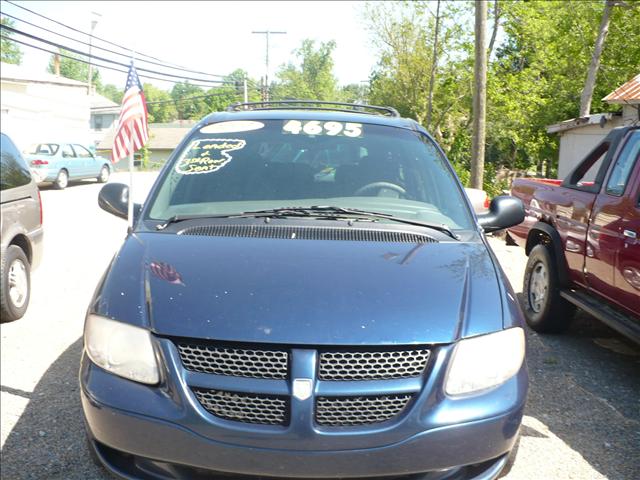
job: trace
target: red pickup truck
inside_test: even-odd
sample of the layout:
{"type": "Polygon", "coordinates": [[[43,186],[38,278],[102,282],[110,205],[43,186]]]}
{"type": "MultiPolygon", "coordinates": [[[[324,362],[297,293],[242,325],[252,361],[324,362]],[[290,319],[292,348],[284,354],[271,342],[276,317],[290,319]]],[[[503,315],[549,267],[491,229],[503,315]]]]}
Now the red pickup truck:
{"type": "Polygon", "coordinates": [[[530,327],[539,332],[559,332],[568,327],[576,307],[587,311],[614,329],[636,342],[640,342],[640,126],[616,128],[579,163],[565,180],[533,179],[515,179],[511,194],[521,199],[525,205],[526,217],[523,223],[508,230],[508,239],[524,247],[529,257],[525,273],[523,290],[525,318],[530,327]]]}

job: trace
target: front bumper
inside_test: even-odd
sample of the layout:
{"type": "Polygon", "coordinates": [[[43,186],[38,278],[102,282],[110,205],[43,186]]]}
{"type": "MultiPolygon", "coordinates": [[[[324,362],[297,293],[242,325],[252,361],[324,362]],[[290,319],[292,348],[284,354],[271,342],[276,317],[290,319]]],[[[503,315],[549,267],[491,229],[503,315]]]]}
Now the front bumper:
{"type": "Polygon", "coordinates": [[[528,382],[526,366],[514,377],[496,389],[481,395],[458,399],[445,398],[440,389],[452,349],[440,348],[421,393],[408,415],[390,425],[363,428],[355,427],[328,429],[292,425],[288,428],[258,426],[220,420],[203,410],[184,383],[177,354],[169,341],[160,339],[162,355],[167,369],[163,386],[149,387],[112,375],[96,366],[84,354],[80,371],[82,403],[89,436],[98,456],[108,469],[125,478],[209,478],[203,472],[220,472],[249,475],[308,478],[352,478],[372,476],[394,476],[430,472],[424,480],[489,480],[497,477],[517,437],[522,417],[528,382]]]}

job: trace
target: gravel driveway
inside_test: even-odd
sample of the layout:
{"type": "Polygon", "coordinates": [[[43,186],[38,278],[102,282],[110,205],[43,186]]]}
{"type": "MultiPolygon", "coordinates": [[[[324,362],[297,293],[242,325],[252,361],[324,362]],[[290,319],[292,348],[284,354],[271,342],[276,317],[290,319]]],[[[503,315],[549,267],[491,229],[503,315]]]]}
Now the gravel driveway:
{"type": "MultiPolygon", "coordinates": [[[[92,464],[85,444],[77,380],[83,320],[88,301],[99,279],[125,235],[126,223],[101,211],[96,200],[100,185],[88,182],[60,191],[44,188],[42,194],[44,209],[45,247],[43,264],[32,276],[33,291],[30,309],[22,320],[0,326],[1,338],[1,430],[2,452],[1,477],[8,479],[103,479],[110,478],[92,464]]],[[[531,388],[519,454],[508,480],[559,479],[637,479],[640,471],[640,348],[626,343],[617,334],[581,315],[568,335],[543,337],[529,331],[528,339],[531,388]]],[[[526,258],[521,250],[492,238],[492,245],[515,288],[519,292],[526,258]]],[[[143,197],[155,174],[140,173],[136,175],[134,197],[143,197]]],[[[114,181],[126,181],[128,176],[116,173],[114,181]]]]}

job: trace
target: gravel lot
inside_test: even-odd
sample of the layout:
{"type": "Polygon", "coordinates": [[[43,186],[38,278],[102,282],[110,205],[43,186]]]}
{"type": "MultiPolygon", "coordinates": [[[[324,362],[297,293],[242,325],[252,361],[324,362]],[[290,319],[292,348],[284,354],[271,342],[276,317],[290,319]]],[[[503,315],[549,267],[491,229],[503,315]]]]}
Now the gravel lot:
{"type": "MultiPolygon", "coordinates": [[[[125,235],[126,223],[101,211],[96,200],[100,185],[87,182],[70,186],[66,191],[56,191],[45,187],[42,191],[45,225],[45,249],[43,264],[32,276],[32,301],[26,316],[19,321],[1,325],[1,432],[2,452],[1,477],[8,479],[103,479],[110,478],[92,464],[85,445],[77,378],[84,313],[95,286],[125,235]]],[[[640,471],[640,349],[626,342],[613,332],[585,316],[579,316],[568,335],[543,337],[529,331],[528,339],[531,388],[518,458],[508,480],[556,479],[637,479],[640,471]]],[[[490,241],[515,288],[519,292],[526,258],[519,248],[506,246],[497,238],[490,241]]],[[[141,172],[136,175],[134,197],[142,198],[156,175],[141,172]]],[[[115,174],[113,181],[127,181],[128,175],[115,174]]]]}

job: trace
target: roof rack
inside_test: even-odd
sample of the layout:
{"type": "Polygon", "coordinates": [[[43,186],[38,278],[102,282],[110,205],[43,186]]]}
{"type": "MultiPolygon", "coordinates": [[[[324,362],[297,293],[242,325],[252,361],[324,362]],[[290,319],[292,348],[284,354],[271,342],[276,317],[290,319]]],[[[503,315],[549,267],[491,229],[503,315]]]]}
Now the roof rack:
{"type": "Polygon", "coordinates": [[[231,104],[227,107],[227,111],[262,110],[324,110],[345,112],[352,113],[361,113],[375,115],[381,115],[393,117],[401,117],[397,110],[391,107],[368,105],[366,104],[311,100],[282,100],[280,101],[270,101],[238,103],[231,104]]]}

